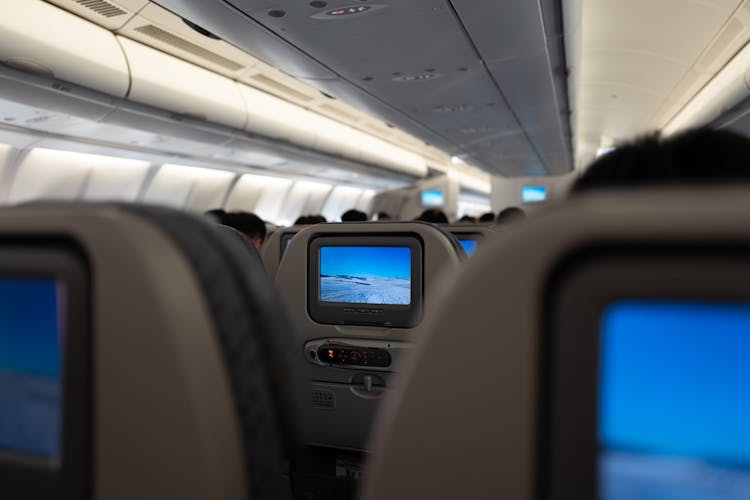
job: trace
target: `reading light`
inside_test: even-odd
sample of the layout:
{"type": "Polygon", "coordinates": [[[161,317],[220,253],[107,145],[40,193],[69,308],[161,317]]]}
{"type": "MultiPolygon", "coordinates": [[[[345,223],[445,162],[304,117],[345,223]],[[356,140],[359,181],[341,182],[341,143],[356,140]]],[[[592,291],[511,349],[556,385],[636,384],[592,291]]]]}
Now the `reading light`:
{"type": "Polygon", "coordinates": [[[326,14],[330,16],[344,16],[349,15],[358,14],[369,11],[371,7],[367,5],[360,5],[360,6],[340,8],[329,11],[326,14]]]}
{"type": "Polygon", "coordinates": [[[436,73],[422,73],[418,74],[413,74],[394,77],[392,81],[399,82],[416,82],[430,80],[438,78],[445,76],[444,74],[436,73]]]}
{"type": "Polygon", "coordinates": [[[310,16],[315,19],[340,19],[370,13],[374,11],[388,7],[386,4],[370,4],[366,5],[351,5],[328,10],[324,12],[310,16]]]}

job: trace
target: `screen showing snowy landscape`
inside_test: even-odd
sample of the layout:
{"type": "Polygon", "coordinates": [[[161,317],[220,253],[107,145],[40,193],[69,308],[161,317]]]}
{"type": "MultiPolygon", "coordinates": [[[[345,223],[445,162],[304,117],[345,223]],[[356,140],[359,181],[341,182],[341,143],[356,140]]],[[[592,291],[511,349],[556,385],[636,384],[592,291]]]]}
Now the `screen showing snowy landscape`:
{"type": "Polygon", "coordinates": [[[362,246],[325,246],[320,248],[320,301],[325,302],[375,304],[409,305],[411,301],[411,251],[410,247],[362,246]]]}
{"type": "Polygon", "coordinates": [[[54,462],[59,461],[61,453],[61,351],[58,312],[58,287],[52,279],[0,279],[0,452],[23,454],[35,456],[54,462]]]}
{"type": "Polygon", "coordinates": [[[709,499],[731,499],[750,498],[750,364],[750,307],[741,305],[669,302],[618,302],[608,308],[602,318],[599,399],[599,498],[604,500],[709,499]]]}

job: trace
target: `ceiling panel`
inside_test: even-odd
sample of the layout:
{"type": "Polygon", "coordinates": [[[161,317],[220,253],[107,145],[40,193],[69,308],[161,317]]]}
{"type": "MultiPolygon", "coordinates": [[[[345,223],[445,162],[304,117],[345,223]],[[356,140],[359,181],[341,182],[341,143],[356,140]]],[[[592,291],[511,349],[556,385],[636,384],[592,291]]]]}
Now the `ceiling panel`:
{"type": "Polygon", "coordinates": [[[367,111],[449,152],[475,158],[492,158],[492,162],[478,165],[493,174],[517,175],[521,164],[545,168],[552,174],[570,168],[570,160],[559,163],[564,154],[550,154],[568,150],[567,96],[558,94],[565,91],[564,66],[552,68],[553,59],[561,63],[559,0],[544,0],[545,16],[557,20],[553,24],[543,17],[540,3],[521,0],[479,3],[475,0],[341,1],[319,2],[244,0],[158,0],[183,17],[197,16],[202,26],[273,65],[357,107],[367,111]],[[487,140],[506,131],[521,136],[512,143],[513,154],[523,156],[523,162],[505,164],[496,160],[508,157],[507,143],[487,140]],[[357,7],[367,12],[335,17],[325,13],[344,7],[357,7]],[[322,68],[320,72],[294,69],[296,64],[303,68],[312,61],[322,68]],[[433,111],[440,108],[465,107],[461,114],[433,111]],[[244,19],[248,34],[243,36],[236,17],[244,19]],[[233,5],[235,16],[228,16],[227,5],[233,5]],[[213,9],[204,5],[220,3],[222,7],[213,9]],[[261,31],[276,38],[265,38],[256,32],[261,31]],[[325,3],[324,9],[311,6],[325,3]],[[495,156],[484,153],[490,148],[495,156]]]}
{"type": "Polygon", "coordinates": [[[728,60],[747,39],[748,31],[741,42],[737,26],[742,0],[583,0],[581,39],[582,43],[577,92],[577,150],[586,152],[586,157],[579,155],[580,163],[586,163],[605,137],[620,142],[664,126],[728,60]]]}

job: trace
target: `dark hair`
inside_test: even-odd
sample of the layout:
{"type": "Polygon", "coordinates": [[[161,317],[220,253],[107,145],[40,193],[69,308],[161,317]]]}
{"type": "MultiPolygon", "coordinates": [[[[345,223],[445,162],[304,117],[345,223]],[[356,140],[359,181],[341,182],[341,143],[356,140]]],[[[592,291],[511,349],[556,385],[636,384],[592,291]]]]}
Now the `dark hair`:
{"type": "Polygon", "coordinates": [[[230,212],[223,215],[221,222],[222,224],[233,228],[244,234],[251,239],[258,239],[262,242],[266,236],[267,229],[263,220],[253,213],[241,212],[230,212]]]}
{"type": "Polygon", "coordinates": [[[380,221],[387,221],[392,220],[392,219],[391,215],[386,212],[378,212],[377,215],[377,220],[380,221]]]}
{"type": "Polygon", "coordinates": [[[426,209],[414,220],[433,223],[439,224],[448,223],[448,219],[446,215],[442,210],[436,209],[426,209]]]}
{"type": "Polygon", "coordinates": [[[469,215],[465,215],[460,218],[459,222],[476,223],[477,223],[477,218],[469,215]]]}
{"type": "Polygon", "coordinates": [[[367,214],[361,211],[354,209],[350,209],[342,214],[341,219],[344,222],[353,222],[357,221],[359,222],[368,220],[367,214]]]}
{"type": "Polygon", "coordinates": [[[495,221],[498,225],[511,223],[519,221],[525,218],[526,214],[520,207],[511,206],[506,208],[499,212],[495,221]]]}
{"type": "Polygon", "coordinates": [[[692,184],[710,182],[728,182],[734,180],[750,181],[750,140],[739,134],[725,130],[704,129],[692,130],[672,137],[660,138],[657,134],[646,136],[619,147],[595,160],[573,186],[571,192],[579,192],[594,188],[615,188],[654,185],[679,184],[692,184]]]}
{"type": "Polygon", "coordinates": [[[211,218],[214,222],[221,223],[222,219],[226,214],[226,212],[222,209],[214,209],[206,211],[204,215],[211,218]]]}
{"type": "Polygon", "coordinates": [[[321,215],[301,215],[295,221],[294,225],[307,225],[327,222],[326,218],[321,215]]]}
{"type": "Polygon", "coordinates": [[[481,223],[491,223],[495,221],[495,217],[494,213],[490,212],[486,213],[482,214],[479,219],[480,224],[481,223]]]}

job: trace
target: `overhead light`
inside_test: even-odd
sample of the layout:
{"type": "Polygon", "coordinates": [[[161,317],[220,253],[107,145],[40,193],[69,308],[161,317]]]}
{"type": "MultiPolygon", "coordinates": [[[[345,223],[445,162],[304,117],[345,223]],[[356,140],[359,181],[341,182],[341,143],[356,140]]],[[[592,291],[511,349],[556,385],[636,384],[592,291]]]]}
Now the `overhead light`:
{"type": "Polygon", "coordinates": [[[352,5],[340,7],[312,15],[311,17],[315,19],[339,19],[366,14],[388,7],[388,5],[382,4],[369,4],[365,5],[359,4],[361,5],[352,5]]]}
{"type": "Polygon", "coordinates": [[[465,165],[465,163],[463,159],[458,156],[452,156],[451,159],[451,163],[455,165],[465,165]]]}
{"type": "Polygon", "coordinates": [[[430,80],[440,78],[447,75],[440,73],[429,72],[424,73],[403,75],[394,77],[393,80],[395,82],[418,82],[430,80]]]}

